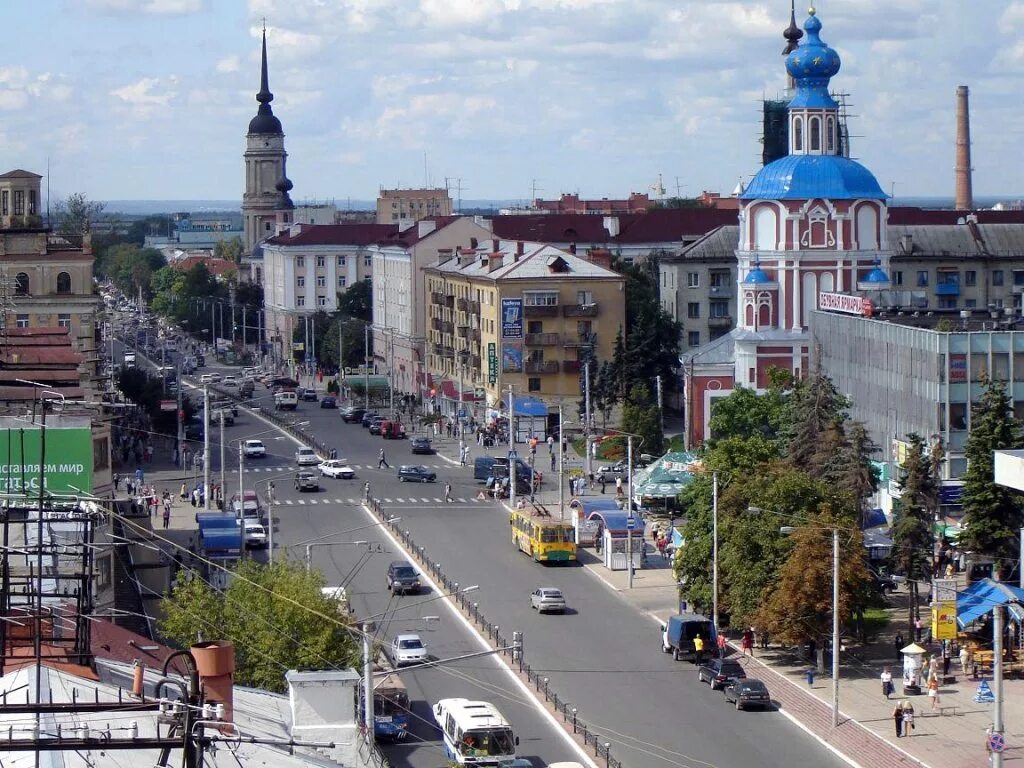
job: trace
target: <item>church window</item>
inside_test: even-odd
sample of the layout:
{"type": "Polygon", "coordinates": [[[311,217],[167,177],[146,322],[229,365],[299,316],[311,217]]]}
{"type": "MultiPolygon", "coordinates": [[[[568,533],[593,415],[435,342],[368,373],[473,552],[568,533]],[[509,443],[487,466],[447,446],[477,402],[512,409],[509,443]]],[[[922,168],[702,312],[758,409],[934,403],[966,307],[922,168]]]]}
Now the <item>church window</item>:
{"type": "Polygon", "coordinates": [[[820,207],[815,207],[808,215],[804,231],[801,238],[801,246],[814,248],[835,247],[835,236],[829,229],[829,224],[827,211],[820,207]]]}
{"type": "Polygon", "coordinates": [[[755,232],[754,237],[755,246],[756,250],[771,251],[776,250],[778,241],[776,211],[766,206],[761,206],[756,212],[754,219],[755,232]]]}
{"type": "Polygon", "coordinates": [[[319,267],[324,267],[325,265],[325,257],[323,256],[317,256],[316,259],[316,266],[319,267]]]}
{"type": "Polygon", "coordinates": [[[859,250],[878,250],[878,232],[877,228],[878,218],[876,210],[873,206],[866,204],[859,206],[856,213],[857,241],[859,250]]]}
{"type": "Polygon", "coordinates": [[[835,152],[835,120],[833,117],[829,117],[827,121],[827,135],[826,133],[827,150],[830,154],[835,152]]]}
{"type": "Polygon", "coordinates": [[[817,117],[812,117],[809,121],[809,131],[810,151],[821,151],[821,120],[817,117]]]}
{"type": "Polygon", "coordinates": [[[71,283],[71,275],[67,272],[60,272],[57,277],[56,284],[56,292],[59,294],[69,294],[72,292],[71,283]]]}
{"type": "Polygon", "coordinates": [[[304,264],[305,264],[303,256],[300,256],[296,257],[296,267],[300,268],[304,268],[304,264]]]}
{"type": "Polygon", "coordinates": [[[799,152],[803,152],[803,119],[797,116],[794,120],[794,151],[799,152]]]}
{"type": "Polygon", "coordinates": [[[338,277],[338,288],[346,288],[347,284],[347,277],[343,275],[338,277]]]}

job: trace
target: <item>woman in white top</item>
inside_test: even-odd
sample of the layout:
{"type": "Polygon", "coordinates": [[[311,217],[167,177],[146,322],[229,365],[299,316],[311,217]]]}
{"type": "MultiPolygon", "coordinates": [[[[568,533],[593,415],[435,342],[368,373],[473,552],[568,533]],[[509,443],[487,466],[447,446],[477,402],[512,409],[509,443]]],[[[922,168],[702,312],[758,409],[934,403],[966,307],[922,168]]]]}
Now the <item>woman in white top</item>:
{"type": "Polygon", "coordinates": [[[893,691],[892,676],[889,667],[885,667],[881,675],[882,692],[887,701],[893,691]]]}

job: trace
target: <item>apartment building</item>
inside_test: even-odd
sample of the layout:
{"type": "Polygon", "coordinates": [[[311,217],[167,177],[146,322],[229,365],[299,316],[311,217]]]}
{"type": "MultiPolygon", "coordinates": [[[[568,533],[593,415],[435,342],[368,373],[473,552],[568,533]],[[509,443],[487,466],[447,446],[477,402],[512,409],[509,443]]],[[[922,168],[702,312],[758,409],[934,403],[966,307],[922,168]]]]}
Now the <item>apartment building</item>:
{"type": "Polygon", "coordinates": [[[319,311],[330,313],[338,310],[337,296],[359,281],[370,279],[372,272],[372,260],[375,246],[397,235],[397,227],[390,225],[366,224],[318,225],[294,224],[262,244],[263,263],[262,270],[267,333],[276,359],[290,359],[294,330],[301,325],[303,317],[319,311]]]}
{"type": "Polygon", "coordinates": [[[610,269],[610,252],[596,249],[577,255],[547,244],[518,242],[509,247],[494,239],[483,247],[458,249],[442,253],[437,263],[425,269],[427,341],[427,371],[434,388],[449,402],[439,406],[450,410],[457,395],[456,383],[478,394],[477,418],[497,413],[511,384],[515,398],[542,404],[548,421],[556,421],[559,404],[575,406],[580,396],[582,366],[589,353],[601,359],[611,359],[615,337],[625,322],[625,278],[610,269]]]}
{"type": "Polygon", "coordinates": [[[381,189],[377,201],[377,224],[396,224],[402,231],[421,219],[442,216],[451,216],[453,211],[452,202],[447,190],[443,188],[411,189],[381,189]]]}

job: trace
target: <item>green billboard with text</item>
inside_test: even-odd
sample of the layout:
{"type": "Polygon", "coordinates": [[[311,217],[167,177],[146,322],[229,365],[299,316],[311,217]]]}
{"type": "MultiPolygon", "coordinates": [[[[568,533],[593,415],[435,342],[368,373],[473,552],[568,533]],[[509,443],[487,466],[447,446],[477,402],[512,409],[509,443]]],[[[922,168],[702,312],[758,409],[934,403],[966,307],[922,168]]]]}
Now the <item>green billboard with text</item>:
{"type": "Polygon", "coordinates": [[[39,494],[41,478],[46,490],[52,493],[91,493],[93,486],[93,451],[91,430],[87,428],[47,428],[45,432],[45,457],[42,456],[41,445],[42,429],[31,428],[12,428],[0,430],[0,492],[39,494]]]}

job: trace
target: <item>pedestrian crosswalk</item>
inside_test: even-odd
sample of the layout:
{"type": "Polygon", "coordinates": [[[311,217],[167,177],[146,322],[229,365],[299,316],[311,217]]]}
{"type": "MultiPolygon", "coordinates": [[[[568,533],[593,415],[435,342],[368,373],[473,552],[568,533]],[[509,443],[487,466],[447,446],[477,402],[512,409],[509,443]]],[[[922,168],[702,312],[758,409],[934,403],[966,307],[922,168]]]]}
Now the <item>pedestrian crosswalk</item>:
{"type": "MultiPolygon", "coordinates": [[[[362,503],[362,498],[311,498],[285,499],[277,501],[277,506],[299,506],[316,505],[323,506],[334,504],[358,505],[362,503]]],[[[456,503],[467,504],[476,500],[460,497],[452,497],[451,502],[445,502],[444,497],[403,497],[401,498],[382,498],[377,501],[387,504],[437,504],[456,503]]]]}
{"type": "MultiPolygon", "coordinates": [[[[271,466],[257,465],[259,466],[248,466],[244,467],[244,472],[249,473],[274,473],[278,474],[296,471],[301,468],[295,465],[271,466]]],[[[423,466],[435,470],[450,470],[452,465],[442,464],[419,464],[416,462],[407,462],[408,465],[412,465],[423,466]]],[[[376,463],[372,464],[346,464],[356,471],[365,470],[377,470],[379,466],[376,463]]],[[[388,469],[396,471],[399,464],[392,464],[388,469]]],[[[306,467],[307,469],[311,468],[315,470],[315,467],[306,467]]]]}

